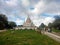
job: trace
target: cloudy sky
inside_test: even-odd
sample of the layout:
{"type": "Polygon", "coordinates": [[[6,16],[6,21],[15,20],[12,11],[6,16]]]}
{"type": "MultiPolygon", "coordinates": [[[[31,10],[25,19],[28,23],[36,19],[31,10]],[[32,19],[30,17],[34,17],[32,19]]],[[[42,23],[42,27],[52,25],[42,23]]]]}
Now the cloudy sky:
{"type": "Polygon", "coordinates": [[[13,21],[16,22],[17,25],[19,25],[23,24],[25,20],[26,20],[28,15],[30,16],[30,18],[35,25],[38,26],[42,23],[45,23],[43,24],[48,25],[48,23],[52,23],[55,19],[54,18],[55,15],[60,15],[60,0],[0,0],[0,15],[1,13],[6,15],[7,16],[9,21],[13,21]]]}

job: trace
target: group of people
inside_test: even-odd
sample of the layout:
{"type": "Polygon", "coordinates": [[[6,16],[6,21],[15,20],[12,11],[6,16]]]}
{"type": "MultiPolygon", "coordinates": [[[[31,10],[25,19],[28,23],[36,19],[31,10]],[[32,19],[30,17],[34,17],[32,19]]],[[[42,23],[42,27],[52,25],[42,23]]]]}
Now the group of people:
{"type": "Polygon", "coordinates": [[[52,32],[52,28],[48,28],[46,27],[45,26],[44,31],[52,32]]]}

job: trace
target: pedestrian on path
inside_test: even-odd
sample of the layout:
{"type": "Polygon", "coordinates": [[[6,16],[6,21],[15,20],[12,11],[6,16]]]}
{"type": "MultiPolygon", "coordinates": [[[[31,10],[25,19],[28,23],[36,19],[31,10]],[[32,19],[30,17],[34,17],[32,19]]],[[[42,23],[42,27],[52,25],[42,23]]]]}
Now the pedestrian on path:
{"type": "Polygon", "coordinates": [[[48,32],[52,32],[52,28],[50,28],[52,27],[48,28],[48,32]]]}

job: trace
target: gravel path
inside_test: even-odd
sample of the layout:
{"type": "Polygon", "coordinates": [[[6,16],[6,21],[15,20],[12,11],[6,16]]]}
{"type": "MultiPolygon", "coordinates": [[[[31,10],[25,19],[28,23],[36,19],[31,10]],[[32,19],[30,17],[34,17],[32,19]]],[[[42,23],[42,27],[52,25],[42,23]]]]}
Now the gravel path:
{"type": "Polygon", "coordinates": [[[56,35],[52,33],[46,32],[43,33],[48,36],[57,41],[60,42],[60,36],[56,35]]]}
{"type": "Polygon", "coordinates": [[[54,34],[60,36],[60,32],[51,32],[54,34]]]}

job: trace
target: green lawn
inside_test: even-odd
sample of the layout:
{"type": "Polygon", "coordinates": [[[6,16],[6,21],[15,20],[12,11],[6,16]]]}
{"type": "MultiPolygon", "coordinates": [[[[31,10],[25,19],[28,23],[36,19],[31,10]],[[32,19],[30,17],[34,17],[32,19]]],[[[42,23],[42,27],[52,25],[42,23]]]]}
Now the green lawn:
{"type": "Polygon", "coordinates": [[[30,30],[18,30],[12,31],[11,30],[4,32],[0,32],[0,45],[60,45],[60,43],[57,42],[45,35],[37,33],[36,31],[30,30]]]}
{"type": "Polygon", "coordinates": [[[60,33],[60,30],[53,29],[52,31],[55,32],[60,33]]]}

